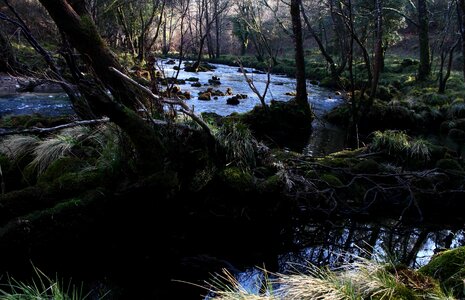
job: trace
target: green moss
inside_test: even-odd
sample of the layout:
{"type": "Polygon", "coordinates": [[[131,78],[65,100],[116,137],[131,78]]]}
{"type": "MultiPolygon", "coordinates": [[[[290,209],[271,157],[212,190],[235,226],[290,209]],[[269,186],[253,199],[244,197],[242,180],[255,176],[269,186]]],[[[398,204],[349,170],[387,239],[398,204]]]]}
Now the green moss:
{"type": "Polygon", "coordinates": [[[52,217],[67,210],[71,210],[84,205],[85,203],[82,199],[78,198],[72,198],[74,199],[67,200],[63,202],[59,203],[53,207],[36,212],[31,214],[26,217],[29,221],[34,221],[41,218],[48,217],[52,217]]]}
{"type": "Polygon", "coordinates": [[[335,168],[350,168],[356,164],[359,160],[355,158],[334,157],[330,155],[320,160],[319,162],[324,165],[335,168]]]}
{"type": "Polygon", "coordinates": [[[284,185],[282,180],[280,176],[276,175],[274,175],[267,178],[262,182],[258,185],[258,189],[263,193],[279,193],[281,192],[284,185]]]}
{"type": "Polygon", "coordinates": [[[329,157],[340,158],[355,158],[356,156],[361,154],[366,151],[366,147],[360,147],[362,148],[354,149],[355,150],[346,149],[333,153],[330,154],[329,157]]]}
{"type": "Polygon", "coordinates": [[[353,167],[353,170],[358,173],[367,174],[374,174],[379,172],[380,170],[380,166],[375,160],[371,159],[367,159],[361,161],[353,167]]]}
{"type": "Polygon", "coordinates": [[[351,111],[349,105],[342,105],[333,109],[324,116],[326,120],[334,124],[340,125],[344,125],[348,124],[351,117],[351,111]]]}
{"type": "MultiPolygon", "coordinates": [[[[111,182],[105,182],[105,178],[102,178],[102,174],[97,171],[88,171],[84,172],[66,173],[59,177],[50,184],[44,181],[39,184],[46,189],[50,193],[60,195],[60,194],[69,195],[78,193],[86,191],[94,188],[101,185],[111,185],[111,182]]],[[[111,181],[111,178],[106,178],[110,181],[111,181]]]]}
{"type": "Polygon", "coordinates": [[[43,116],[39,114],[34,114],[30,115],[8,116],[0,119],[0,127],[9,128],[18,128],[41,127],[51,127],[56,126],[70,122],[70,118],[65,116],[55,117],[49,117],[43,116]]]}
{"type": "Polygon", "coordinates": [[[420,273],[430,276],[439,280],[442,288],[446,291],[452,291],[456,297],[461,297],[465,296],[463,278],[465,278],[465,247],[461,247],[456,249],[444,251],[433,257],[429,263],[423,267],[419,269],[420,273]]]}
{"type": "Polygon", "coordinates": [[[332,77],[324,77],[320,82],[320,86],[328,88],[338,88],[339,82],[335,81],[332,77]]]}
{"type": "Polygon", "coordinates": [[[434,93],[429,93],[422,96],[423,101],[428,105],[435,106],[439,106],[444,105],[449,103],[449,97],[446,95],[434,93]]]}
{"type": "Polygon", "coordinates": [[[51,183],[56,179],[62,176],[66,173],[75,172],[82,168],[84,162],[75,157],[64,157],[55,161],[48,167],[44,173],[39,176],[38,182],[47,182],[51,183]]]}
{"type": "Polygon", "coordinates": [[[100,36],[94,23],[90,15],[83,15],[85,16],[81,16],[81,23],[80,21],[81,28],[85,35],[90,38],[87,42],[87,43],[91,43],[90,46],[98,47],[102,47],[105,46],[105,42],[103,40],[100,36]]]}
{"type": "Polygon", "coordinates": [[[225,184],[234,189],[238,191],[246,191],[251,190],[254,186],[254,177],[248,172],[236,167],[229,167],[224,169],[221,175],[222,180],[225,184]]]}
{"type": "Polygon", "coordinates": [[[377,92],[376,97],[383,101],[388,102],[393,99],[394,96],[389,87],[383,86],[379,86],[377,92]]]}
{"type": "Polygon", "coordinates": [[[320,176],[320,179],[324,181],[329,185],[333,187],[340,187],[344,185],[340,179],[336,176],[332,174],[328,173],[325,173],[320,176]]]}
{"type": "Polygon", "coordinates": [[[293,100],[287,102],[277,101],[271,101],[270,105],[267,110],[261,106],[257,106],[251,111],[245,114],[240,117],[242,122],[248,125],[255,137],[269,142],[282,147],[287,147],[293,150],[301,151],[306,146],[311,130],[312,115],[308,106],[306,109],[293,100]]]}

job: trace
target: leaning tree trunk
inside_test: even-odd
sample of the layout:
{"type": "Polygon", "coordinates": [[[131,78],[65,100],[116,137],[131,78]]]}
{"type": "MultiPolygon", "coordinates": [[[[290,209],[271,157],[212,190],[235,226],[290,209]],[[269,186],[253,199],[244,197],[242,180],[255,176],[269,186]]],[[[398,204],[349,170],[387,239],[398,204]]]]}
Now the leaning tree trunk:
{"type": "Polygon", "coordinates": [[[70,42],[81,54],[85,59],[87,64],[92,67],[98,77],[113,94],[114,99],[110,98],[100,87],[91,83],[81,83],[81,90],[91,100],[89,104],[100,114],[106,115],[126,132],[131,139],[142,163],[141,165],[150,170],[155,169],[162,169],[167,152],[162,142],[160,133],[143,120],[133,109],[135,103],[143,101],[141,94],[123,80],[114,72],[110,72],[110,68],[123,69],[98,33],[90,15],[84,11],[75,8],[67,0],[39,0],[51,16],[60,30],[66,34],[70,42]]]}
{"type": "Polygon", "coordinates": [[[462,51],[462,71],[464,79],[465,81],[465,0],[459,0],[458,4],[459,6],[459,17],[460,17],[459,21],[460,27],[461,39],[462,45],[461,43],[462,51]]]}
{"type": "Polygon", "coordinates": [[[292,21],[292,25],[294,40],[295,52],[296,74],[296,79],[297,83],[296,90],[296,101],[305,112],[306,114],[311,115],[310,107],[308,101],[306,86],[305,69],[305,63],[303,46],[302,31],[302,27],[300,13],[300,4],[301,0],[291,0],[290,4],[290,12],[292,21]]]}
{"type": "Polygon", "coordinates": [[[137,97],[130,85],[112,72],[109,72],[109,68],[113,67],[119,70],[124,70],[118,61],[99,34],[90,14],[85,10],[77,7],[79,1],[69,2],[65,0],[40,0],[42,4],[47,10],[60,30],[61,30],[67,35],[70,42],[80,53],[90,67],[92,67],[98,77],[111,92],[127,106],[133,108],[137,106],[137,97]]]}
{"type": "Polygon", "coordinates": [[[427,3],[426,0],[418,0],[417,7],[418,15],[419,43],[420,57],[420,61],[418,73],[418,81],[424,81],[429,77],[431,73],[431,59],[429,37],[429,23],[427,3]]]}

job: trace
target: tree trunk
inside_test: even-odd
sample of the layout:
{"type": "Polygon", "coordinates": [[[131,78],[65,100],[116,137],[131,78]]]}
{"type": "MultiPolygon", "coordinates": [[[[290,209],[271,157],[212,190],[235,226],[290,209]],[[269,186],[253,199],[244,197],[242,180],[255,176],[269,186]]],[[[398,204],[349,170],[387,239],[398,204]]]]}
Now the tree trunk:
{"type": "Polygon", "coordinates": [[[311,115],[310,107],[308,101],[306,86],[305,69],[305,62],[303,46],[302,29],[301,19],[300,14],[300,6],[301,0],[291,0],[290,5],[290,12],[291,16],[295,50],[296,76],[297,85],[296,88],[296,101],[304,110],[306,114],[311,115]]]}
{"type": "Polygon", "coordinates": [[[109,72],[111,67],[119,70],[123,69],[98,33],[90,15],[86,12],[79,15],[66,0],[40,0],[60,30],[66,34],[70,42],[81,54],[89,66],[94,68],[95,73],[98,77],[113,94],[114,99],[110,98],[102,88],[90,82],[81,82],[80,89],[85,95],[93,109],[100,114],[105,114],[128,134],[135,147],[143,166],[150,170],[163,168],[166,151],[161,140],[160,133],[147,124],[134,110],[130,109],[135,107],[136,103],[144,100],[140,93],[113,72],[109,72]]]}
{"type": "Polygon", "coordinates": [[[328,64],[330,68],[331,76],[335,82],[338,82],[341,74],[345,67],[345,64],[343,64],[339,67],[336,66],[336,64],[330,54],[327,52],[325,47],[321,38],[315,31],[311,25],[311,24],[302,6],[302,13],[307,29],[316,42],[320,51],[320,52],[325,59],[328,64]]]}
{"type": "Polygon", "coordinates": [[[133,108],[137,107],[137,95],[134,94],[134,90],[123,80],[111,72],[108,71],[111,66],[119,70],[124,70],[114,55],[100,36],[89,13],[78,14],[67,1],[63,0],[54,1],[50,0],[41,0],[42,5],[45,7],[59,28],[67,35],[71,45],[79,51],[87,63],[95,72],[112,94],[127,106],[133,108]]]}
{"type": "Polygon", "coordinates": [[[454,52],[456,47],[458,46],[459,40],[457,40],[446,53],[446,49],[443,49],[441,55],[440,69],[439,76],[439,84],[438,93],[442,94],[445,93],[446,88],[446,84],[450,76],[452,67],[454,52]],[[444,74],[444,66],[447,55],[448,55],[448,60],[446,74],[444,74]]]}
{"type": "Polygon", "coordinates": [[[383,35],[383,13],[382,15],[383,5],[382,0],[376,0],[375,3],[376,28],[375,47],[374,51],[375,51],[374,59],[373,64],[373,78],[371,84],[370,101],[375,97],[377,89],[383,62],[383,47],[382,43],[383,35]]]}
{"type": "Polygon", "coordinates": [[[461,39],[462,45],[461,43],[462,51],[462,71],[464,79],[465,81],[465,0],[459,0],[458,4],[459,6],[459,10],[460,14],[459,15],[460,19],[459,21],[460,27],[461,39]]]}
{"type": "Polygon", "coordinates": [[[214,3],[215,15],[217,16],[215,20],[215,28],[216,34],[215,41],[216,45],[215,50],[215,54],[216,58],[219,58],[220,54],[220,49],[221,27],[220,29],[221,24],[220,19],[218,13],[218,1],[220,0],[216,0],[214,3]]]}
{"type": "Polygon", "coordinates": [[[15,56],[10,42],[7,38],[3,33],[4,32],[0,31],[0,72],[14,72],[17,67],[17,61],[15,56]]]}
{"type": "Polygon", "coordinates": [[[419,39],[420,61],[418,73],[418,81],[424,81],[429,77],[431,73],[431,59],[429,37],[429,26],[428,9],[426,0],[418,0],[417,7],[418,19],[419,39]]]}

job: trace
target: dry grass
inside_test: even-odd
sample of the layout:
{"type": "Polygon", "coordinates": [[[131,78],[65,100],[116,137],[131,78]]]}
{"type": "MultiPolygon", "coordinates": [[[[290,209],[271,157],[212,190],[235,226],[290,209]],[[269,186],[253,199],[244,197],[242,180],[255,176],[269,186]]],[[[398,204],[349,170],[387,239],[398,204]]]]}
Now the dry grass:
{"type": "Polygon", "coordinates": [[[27,135],[11,135],[3,140],[0,144],[0,153],[6,155],[9,159],[13,160],[17,160],[24,156],[33,152],[34,147],[38,144],[40,140],[38,137],[27,135]]]}
{"type": "Polygon", "coordinates": [[[33,150],[34,158],[31,164],[32,167],[37,168],[39,174],[43,173],[52,162],[66,155],[71,153],[72,148],[88,135],[89,131],[88,127],[79,126],[75,127],[69,128],[63,130],[58,134],[46,139],[42,141],[33,150]]]}
{"type": "MultiPolygon", "coordinates": [[[[287,274],[276,274],[274,279],[267,280],[264,284],[267,290],[259,295],[253,294],[246,290],[236,278],[228,272],[223,275],[217,275],[211,284],[210,290],[213,294],[209,299],[232,300],[236,299],[247,300],[263,299],[268,300],[282,299],[289,300],[304,300],[308,299],[329,300],[394,299],[440,299],[445,300],[452,299],[433,285],[429,285],[419,290],[406,283],[415,279],[409,278],[406,282],[405,278],[399,275],[392,263],[382,263],[375,259],[368,259],[361,257],[356,257],[354,261],[347,263],[334,271],[327,268],[319,268],[311,264],[308,265],[305,273],[287,274]],[[272,286],[278,286],[273,291],[272,286]]],[[[411,270],[409,274],[416,275],[415,271],[411,270]]]]}
{"type": "Polygon", "coordinates": [[[260,295],[254,294],[249,291],[237,280],[235,276],[225,269],[223,269],[223,275],[218,274],[214,276],[212,280],[209,284],[209,288],[208,289],[211,295],[208,296],[209,299],[222,300],[275,300],[280,299],[269,293],[270,287],[270,281],[260,282],[260,284],[265,286],[266,293],[260,295]]]}

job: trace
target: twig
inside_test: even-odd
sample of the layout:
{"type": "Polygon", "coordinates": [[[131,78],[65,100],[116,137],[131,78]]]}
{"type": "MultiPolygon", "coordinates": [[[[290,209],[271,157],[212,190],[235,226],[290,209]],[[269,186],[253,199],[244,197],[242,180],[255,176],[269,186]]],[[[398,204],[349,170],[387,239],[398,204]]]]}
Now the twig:
{"type": "MultiPolygon", "coordinates": [[[[109,69],[114,72],[122,78],[137,87],[151,98],[162,103],[178,105],[181,106],[181,111],[193,119],[197,123],[198,123],[205,132],[211,137],[213,137],[212,133],[208,125],[198,116],[191,110],[185,102],[181,100],[171,99],[164,99],[161,97],[152,93],[152,91],[146,87],[138,83],[137,82],[113,67],[109,69]]],[[[142,103],[139,103],[144,111],[148,114],[148,111],[142,103]]]]}
{"type": "Polygon", "coordinates": [[[10,131],[0,132],[0,136],[4,136],[18,134],[29,134],[31,133],[36,134],[47,133],[63,129],[77,126],[92,125],[110,122],[109,118],[103,118],[101,119],[75,121],[70,123],[59,125],[54,127],[42,128],[35,127],[28,129],[18,130],[14,130],[10,131]]]}

